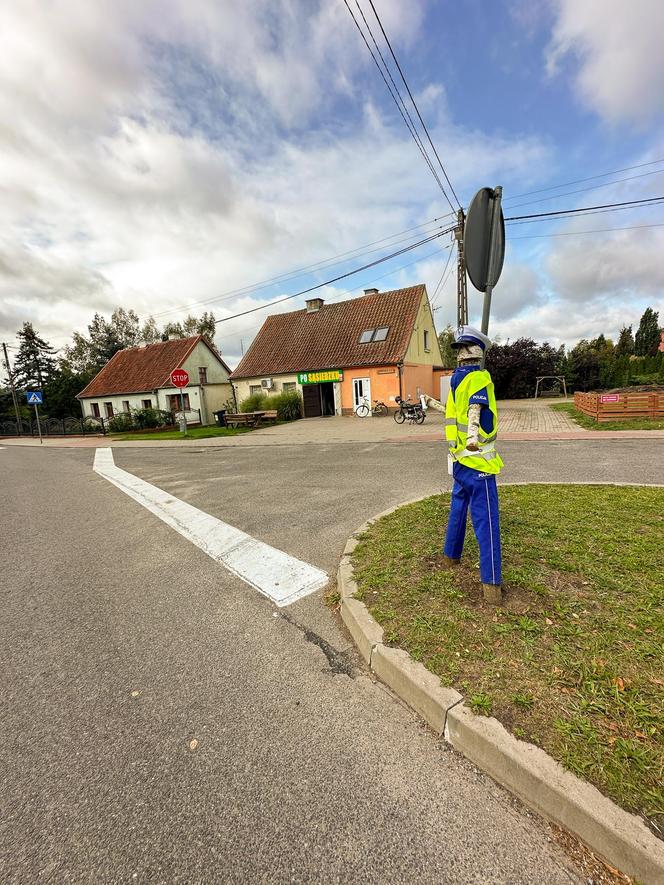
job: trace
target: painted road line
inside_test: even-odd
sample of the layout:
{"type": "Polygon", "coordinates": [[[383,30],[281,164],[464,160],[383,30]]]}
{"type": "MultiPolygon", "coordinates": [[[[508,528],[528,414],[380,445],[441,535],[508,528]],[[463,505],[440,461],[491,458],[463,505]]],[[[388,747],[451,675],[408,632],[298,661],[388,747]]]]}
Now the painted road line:
{"type": "Polygon", "coordinates": [[[97,448],[95,455],[93,470],[120,489],[223,566],[281,607],[285,606],[324,587],[328,581],[327,573],[265,543],[185,502],[116,466],[111,448],[97,448]]]}

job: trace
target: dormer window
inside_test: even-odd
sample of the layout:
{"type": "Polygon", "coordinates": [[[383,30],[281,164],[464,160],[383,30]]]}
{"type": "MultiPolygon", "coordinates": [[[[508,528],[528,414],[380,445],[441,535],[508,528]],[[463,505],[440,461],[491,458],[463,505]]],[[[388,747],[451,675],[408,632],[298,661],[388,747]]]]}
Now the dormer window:
{"type": "Polygon", "coordinates": [[[389,327],[379,327],[374,329],[369,329],[362,332],[359,339],[359,343],[363,343],[378,342],[386,340],[387,335],[389,331],[389,327]]]}

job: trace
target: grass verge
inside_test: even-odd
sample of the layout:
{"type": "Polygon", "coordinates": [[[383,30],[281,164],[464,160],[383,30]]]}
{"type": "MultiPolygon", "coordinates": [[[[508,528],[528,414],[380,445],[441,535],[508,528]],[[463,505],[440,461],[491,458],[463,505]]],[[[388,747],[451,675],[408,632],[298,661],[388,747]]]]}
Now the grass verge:
{"type": "Polygon", "coordinates": [[[571,403],[549,404],[554,411],[566,412],[577,424],[585,429],[600,431],[633,430],[664,430],[664,420],[641,418],[634,418],[600,423],[579,410],[571,403]]]}
{"type": "Polygon", "coordinates": [[[376,522],[361,539],[352,556],[360,596],[384,629],[385,642],[404,648],[439,677],[444,685],[457,687],[476,713],[495,716],[517,736],[539,745],[576,774],[588,780],[628,810],[641,814],[659,836],[664,835],[664,582],[664,489],[536,485],[501,488],[505,605],[501,609],[484,604],[479,583],[477,546],[470,527],[462,565],[445,569],[441,555],[450,497],[442,494],[402,508],[376,522]]]}
{"type": "Polygon", "coordinates": [[[200,439],[213,437],[232,436],[248,432],[254,429],[249,427],[227,428],[211,426],[209,427],[202,427],[190,428],[184,436],[179,429],[173,430],[158,431],[146,433],[138,432],[133,432],[116,434],[109,437],[114,440],[166,440],[186,438],[193,439],[200,439]]]}

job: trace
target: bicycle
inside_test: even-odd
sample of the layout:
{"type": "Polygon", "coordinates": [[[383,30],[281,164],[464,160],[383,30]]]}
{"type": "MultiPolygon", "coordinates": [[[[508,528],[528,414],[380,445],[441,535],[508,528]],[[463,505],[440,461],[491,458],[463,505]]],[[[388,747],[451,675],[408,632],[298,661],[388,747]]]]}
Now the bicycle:
{"type": "Polygon", "coordinates": [[[355,412],[356,415],[361,418],[365,418],[371,413],[375,416],[384,416],[388,414],[388,406],[383,402],[378,400],[374,400],[373,408],[370,407],[368,399],[365,397],[361,403],[356,407],[355,412]]]}

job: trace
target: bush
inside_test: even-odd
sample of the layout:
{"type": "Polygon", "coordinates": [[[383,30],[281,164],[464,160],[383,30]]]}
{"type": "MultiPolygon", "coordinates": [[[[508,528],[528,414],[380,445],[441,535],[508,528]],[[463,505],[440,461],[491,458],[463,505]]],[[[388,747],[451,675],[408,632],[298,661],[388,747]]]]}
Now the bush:
{"type": "Polygon", "coordinates": [[[172,426],[174,423],[174,418],[171,412],[152,408],[142,408],[140,409],[134,409],[132,413],[133,417],[133,426],[138,429],[151,429],[166,426],[172,426]]]}
{"type": "Polygon", "coordinates": [[[303,414],[303,403],[302,396],[296,389],[275,395],[253,394],[240,403],[240,411],[245,412],[272,410],[277,410],[278,420],[289,421],[301,418],[303,414]]]}
{"type": "Polygon", "coordinates": [[[134,421],[131,414],[124,412],[114,416],[108,423],[108,429],[112,432],[118,433],[130,431],[134,429],[134,421]]]}
{"type": "Polygon", "coordinates": [[[264,404],[267,399],[266,395],[262,394],[255,394],[251,395],[240,403],[240,412],[249,412],[261,410],[265,408],[264,404]]]}
{"type": "Polygon", "coordinates": [[[273,398],[276,404],[271,408],[276,408],[279,420],[290,421],[300,419],[303,414],[303,402],[301,394],[296,390],[284,392],[273,398]]]}

